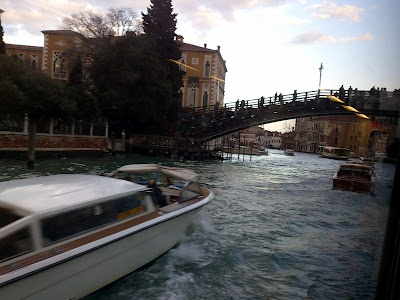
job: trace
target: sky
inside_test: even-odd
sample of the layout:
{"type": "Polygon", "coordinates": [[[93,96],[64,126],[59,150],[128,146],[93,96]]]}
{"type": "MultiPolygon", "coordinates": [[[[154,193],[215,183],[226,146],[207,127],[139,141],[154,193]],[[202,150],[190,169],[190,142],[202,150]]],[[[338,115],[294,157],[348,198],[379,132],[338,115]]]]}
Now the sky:
{"type": "MultiPolygon", "coordinates": [[[[300,0],[172,0],[173,9],[177,16],[177,33],[183,36],[185,42],[203,47],[206,42],[207,48],[214,49],[220,46],[221,55],[226,62],[227,70],[225,88],[225,103],[271,96],[277,93],[288,94],[294,91],[304,92],[318,89],[320,76],[322,89],[338,89],[341,85],[367,91],[373,86],[386,88],[390,91],[400,88],[400,0],[338,0],[334,1],[300,0]],[[322,62],[323,68],[321,75],[319,69],[322,62]]],[[[1,17],[4,32],[4,42],[12,44],[43,46],[43,35],[40,31],[59,29],[63,18],[72,14],[89,10],[104,13],[111,7],[130,7],[140,15],[150,6],[150,0],[86,0],[1,0],[0,9],[5,11],[1,17]]],[[[265,129],[280,130],[288,125],[284,122],[266,125],[265,129]]]]}

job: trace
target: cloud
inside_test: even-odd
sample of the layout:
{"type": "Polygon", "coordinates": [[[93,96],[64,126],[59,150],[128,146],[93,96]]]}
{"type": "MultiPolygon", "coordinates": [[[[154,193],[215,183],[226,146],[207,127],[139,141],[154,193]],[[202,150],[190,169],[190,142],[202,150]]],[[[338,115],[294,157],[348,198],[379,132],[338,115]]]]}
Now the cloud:
{"type": "MultiPolygon", "coordinates": [[[[135,1],[134,5],[125,0],[114,0],[110,5],[110,1],[102,0],[87,0],[83,2],[79,0],[60,0],[56,1],[44,0],[6,0],[2,0],[2,4],[1,8],[5,11],[2,15],[2,22],[4,27],[9,26],[9,28],[17,26],[22,30],[34,35],[42,35],[41,30],[47,30],[58,29],[64,17],[72,16],[71,14],[90,10],[103,13],[110,7],[130,7],[135,10],[140,14],[140,10],[144,10],[150,1],[142,0],[135,1]]],[[[11,32],[5,31],[5,37],[11,32]]]]}
{"type": "Polygon", "coordinates": [[[311,31],[296,36],[292,41],[292,43],[297,44],[310,44],[318,42],[336,42],[335,38],[329,35],[326,35],[322,33],[313,31],[311,31]]]}
{"type": "Polygon", "coordinates": [[[297,44],[310,44],[320,42],[329,42],[333,43],[337,42],[344,43],[362,41],[372,41],[376,38],[370,33],[365,33],[359,36],[353,37],[348,37],[336,38],[330,35],[328,35],[318,32],[314,31],[310,31],[296,36],[292,41],[292,43],[297,44]]]}
{"type": "Polygon", "coordinates": [[[346,4],[340,6],[333,2],[324,2],[320,4],[316,4],[306,7],[306,10],[309,10],[312,16],[323,20],[328,19],[337,19],[344,20],[348,19],[354,22],[359,22],[361,19],[361,15],[364,13],[365,9],[357,6],[346,4]]]}
{"type": "Polygon", "coordinates": [[[348,37],[340,38],[339,41],[344,43],[356,41],[372,41],[374,40],[374,36],[373,35],[369,33],[366,33],[358,37],[348,37]]]}

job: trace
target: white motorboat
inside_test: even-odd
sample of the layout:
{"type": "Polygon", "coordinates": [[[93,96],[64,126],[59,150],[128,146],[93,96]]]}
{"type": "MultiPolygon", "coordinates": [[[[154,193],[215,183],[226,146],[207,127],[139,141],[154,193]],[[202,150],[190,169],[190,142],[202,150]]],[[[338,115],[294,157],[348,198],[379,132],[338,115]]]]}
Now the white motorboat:
{"type": "Polygon", "coordinates": [[[329,146],[325,146],[322,150],[321,155],[322,158],[327,158],[341,160],[348,160],[350,156],[350,150],[346,148],[334,147],[329,146]]]}
{"type": "Polygon", "coordinates": [[[285,155],[290,156],[294,156],[295,153],[293,149],[285,149],[284,152],[285,155]]]}
{"type": "Polygon", "coordinates": [[[122,173],[129,174],[147,170],[152,172],[156,169],[166,176],[186,179],[183,186],[171,184],[161,187],[163,195],[167,197],[169,203],[161,208],[152,200],[153,190],[145,185],[110,177],[90,175],[55,175],[0,182],[0,299],[79,299],[130,273],[160,256],[178,243],[191,223],[194,214],[213,198],[213,193],[195,182],[196,174],[188,170],[161,167],[157,165],[130,165],[121,168],[111,175],[116,176],[122,173]]]}

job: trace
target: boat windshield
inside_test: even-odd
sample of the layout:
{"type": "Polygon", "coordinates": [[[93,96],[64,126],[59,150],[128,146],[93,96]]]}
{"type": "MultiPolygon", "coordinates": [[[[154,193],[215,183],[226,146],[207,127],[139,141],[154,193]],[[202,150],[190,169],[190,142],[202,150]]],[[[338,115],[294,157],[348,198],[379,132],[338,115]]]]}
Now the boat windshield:
{"type": "Polygon", "coordinates": [[[184,187],[181,193],[179,202],[183,202],[200,197],[202,194],[200,186],[195,182],[190,182],[184,187]]]}

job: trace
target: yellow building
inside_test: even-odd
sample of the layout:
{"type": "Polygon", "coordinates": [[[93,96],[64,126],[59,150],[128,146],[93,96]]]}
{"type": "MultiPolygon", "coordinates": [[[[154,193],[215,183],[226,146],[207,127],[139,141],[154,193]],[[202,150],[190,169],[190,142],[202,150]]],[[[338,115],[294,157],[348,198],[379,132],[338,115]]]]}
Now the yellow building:
{"type": "MultiPolygon", "coordinates": [[[[217,50],[208,49],[206,44],[202,47],[184,43],[182,36],[177,36],[176,42],[178,43],[182,54],[180,66],[185,72],[183,79],[182,96],[182,107],[205,107],[215,105],[218,101],[218,106],[223,106],[224,102],[226,65],[221,55],[219,45],[217,50]]],[[[33,69],[43,70],[50,77],[62,80],[68,80],[68,72],[64,53],[73,47],[80,47],[87,42],[86,38],[80,34],[70,30],[47,30],[42,32],[44,35],[44,47],[40,47],[6,44],[6,53],[10,55],[15,54],[28,63],[31,64],[33,69]]]]}
{"type": "Polygon", "coordinates": [[[42,70],[49,76],[56,79],[66,80],[68,77],[67,67],[65,58],[62,53],[64,53],[73,47],[79,47],[86,42],[86,38],[80,34],[70,30],[48,30],[46,31],[41,31],[44,35],[44,44],[42,56],[43,56],[42,70]]]}
{"type": "Polygon", "coordinates": [[[296,119],[295,140],[295,150],[305,152],[317,153],[320,147],[327,146],[331,146],[349,149],[353,156],[365,156],[369,150],[369,146],[370,135],[372,131],[370,120],[362,119],[354,115],[339,115],[337,116],[324,116],[300,118],[296,119]]]}
{"type": "Polygon", "coordinates": [[[15,55],[31,66],[32,70],[41,70],[42,68],[42,58],[43,48],[41,47],[31,46],[21,45],[9,44],[5,44],[5,50],[7,55],[15,55]]]}
{"type": "Polygon", "coordinates": [[[204,107],[214,105],[218,102],[218,106],[223,106],[224,102],[225,86],[225,75],[227,71],[226,64],[222,57],[219,45],[217,50],[208,49],[206,44],[202,47],[184,43],[182,37],[178,35],[177,42],[179,43],[182,54],[180,67],[186,72],[183,81],[182,95],[183,93],[182,106],[185,107],[204,107]]]}

